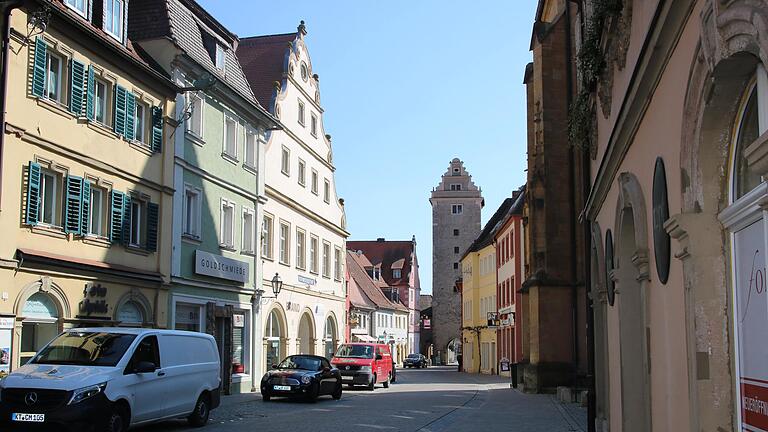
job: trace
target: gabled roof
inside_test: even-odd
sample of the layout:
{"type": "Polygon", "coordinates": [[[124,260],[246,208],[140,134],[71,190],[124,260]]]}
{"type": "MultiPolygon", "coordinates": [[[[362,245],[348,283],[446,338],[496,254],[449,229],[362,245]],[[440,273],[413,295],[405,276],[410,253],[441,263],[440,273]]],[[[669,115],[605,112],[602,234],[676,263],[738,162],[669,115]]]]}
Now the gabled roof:
{"type": "Polygon", "coordinates": [[[290,52],[289,47],[299,36],[297,32],[283,34],[249,37],[241,39],[237,50],[238,57],[255,96],[262,105],[272,112],[275,93],[275,83],[281,83],[284,75],[287,71],[288,57],[290,52]]]}
{"type": "Polygon", "coordinates": [[[419,310],[424,310],[428,308],[432,307],[433,296],[431,295],[421,295],[420,294],[418,303],[419,307],[419,310]]]}
{"type": "Polygon", "coordinates": [[[360,264],[359,258],[357,252],[347,250],[347,269],[351,277],[362,292],[364,296],[378,308],[393,310],[408,311],[405,307],[399,303],[391,302],[375,284],[365,270],[360,264]]]}
{"type": "Polygon", "coordinates": [[[502,224],[507,213],[514,203],[514,201],[511,197],[505,199],[485,226],[478,237],[476,239],[462,256],[461,259],[462,261],[469,253],[476,252],[493,243],[493,237],[496,231],[502,224]]]}
{"type": "Polygon", "coordinates": [[[415,256],[415,241],[387,241],[383,239],[369,241],[347,241],[347,247],[351,250],[362,250],[367,257],[374,266],[381,265],[381,269],[382,277],[388,286],[403,286],[408,285],[410,274],[413,270],[415,256]],[[401,268],[401,277],[396,279],[392,277],[393,264],[400,260],[404,260],[401,268]]]}

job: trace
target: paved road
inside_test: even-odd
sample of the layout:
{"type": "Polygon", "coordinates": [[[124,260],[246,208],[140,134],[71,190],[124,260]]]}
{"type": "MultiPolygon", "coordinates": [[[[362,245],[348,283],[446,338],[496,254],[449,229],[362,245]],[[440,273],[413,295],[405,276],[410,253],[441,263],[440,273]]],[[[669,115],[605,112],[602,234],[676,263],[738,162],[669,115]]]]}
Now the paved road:
{"type": "Polygon", "coordinates": [[[458,373],[453,369],[435,367],[424,370],[398,370],[398,383],[385,390],[379,385],[375,391],[345,389],[342,399],[338,401],[323,396],[315,404],[277,399],[264,403],[258,394],[252,394],[224,397],[220,408],[213,411],[209,425],[202,429],[191,429],[182,421],[168,422],[137,429],[141,432],[200,430],[207,432],[232,432],[266,430],[271,432],[326,431],[338,432],[385,431],[442,432],[479,431],[502,430],[506,431],[537,432],[582,431],[586,429],[586,418],[584,410],[569,404],[556,403],[550,395],[525,395],[509,388],[508,382],[498,378],[458,373]]]}

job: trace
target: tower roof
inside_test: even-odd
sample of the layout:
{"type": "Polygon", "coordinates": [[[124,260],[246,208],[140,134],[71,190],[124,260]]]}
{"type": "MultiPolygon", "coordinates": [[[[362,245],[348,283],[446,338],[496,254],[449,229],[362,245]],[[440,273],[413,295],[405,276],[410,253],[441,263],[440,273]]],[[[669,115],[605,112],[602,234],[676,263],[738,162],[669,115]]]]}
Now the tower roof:
{"type": "Polygon", "coordinates": [[[473,198],[480,199],[480,205],[484,206],[484,201],[482,197],[482,190],[473,182],[472,177],[465,167],[463,162],[458,158],[454,158],[450,162],[446,172],[442,175],[441,180],[437,187],[432,190],[431,199],[442,198],[454,199],[459,198],[473,198]]]}

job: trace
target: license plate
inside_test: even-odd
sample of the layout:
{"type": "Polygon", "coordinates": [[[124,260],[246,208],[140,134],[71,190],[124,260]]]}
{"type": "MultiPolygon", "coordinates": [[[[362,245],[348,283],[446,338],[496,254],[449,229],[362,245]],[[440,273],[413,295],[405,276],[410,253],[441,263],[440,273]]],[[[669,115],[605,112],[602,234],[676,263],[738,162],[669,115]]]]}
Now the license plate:
{"type": "Polygon", "coordinates": [[[353,381],[354,377],[352,376],[342,376],[342,380],[345,381],[353,381]]]}
{"type": "Polygon", "coordinates": [[[45,414],[39,414],[17,413],[12,413],[11,417],[12,421],[23,422],[45,422],[45,414]]]}
{"type": "Polygon", "coordinates": [[[279,391],[290,391],[292,387],[288,386],[276,385],[272,387],[274,388],[272,389],[279,391]]]}

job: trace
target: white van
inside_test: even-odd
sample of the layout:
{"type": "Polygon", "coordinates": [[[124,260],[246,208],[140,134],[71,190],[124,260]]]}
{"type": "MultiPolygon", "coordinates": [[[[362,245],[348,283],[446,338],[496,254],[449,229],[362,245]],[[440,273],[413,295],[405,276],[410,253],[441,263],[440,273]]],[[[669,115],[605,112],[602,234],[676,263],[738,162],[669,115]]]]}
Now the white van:
{"type": "Polygon", "coordinates": [[[32,430],[42,428],[57,430],[122,432],[131,426],[175,418],[187,418],[194,427],[207,424],[210,410],[220,405],[220,362],[215,338],[207,334],[183,331],[113,328],[82,328],[65,331],[43,348],[25,365],[14,371],[0,383],[0,429],[32,430]]]}

